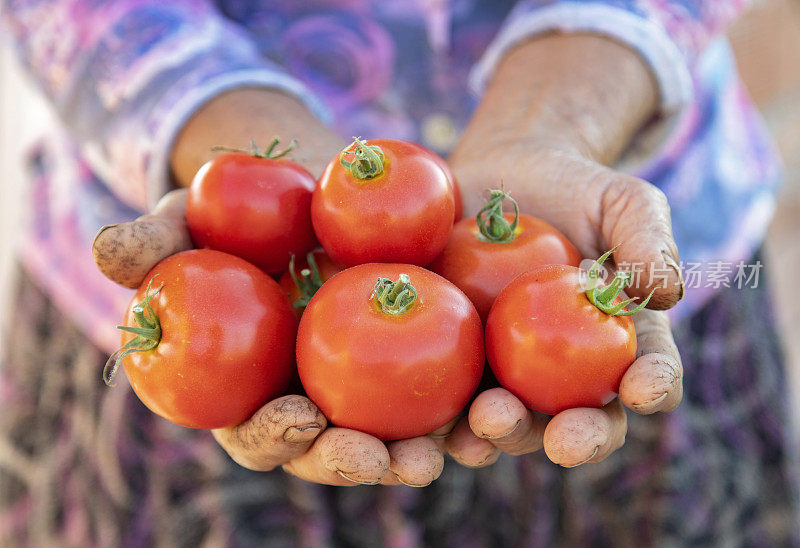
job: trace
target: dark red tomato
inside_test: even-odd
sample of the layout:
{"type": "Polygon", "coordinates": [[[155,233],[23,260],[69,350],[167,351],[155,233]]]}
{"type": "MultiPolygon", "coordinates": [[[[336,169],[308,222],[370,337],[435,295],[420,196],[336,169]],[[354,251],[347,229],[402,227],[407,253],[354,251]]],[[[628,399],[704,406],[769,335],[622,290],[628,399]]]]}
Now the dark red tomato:
{"type": "Polygon", "coordinates": [[[310,265],[307,258],[297,258],[294,264],[294,272],[297,282],[292,276],[290,271],[285,272],[279,280],[279,284],[293,306],[296,316],[300,318],[304,309],[310,299],[324,282],[342,270],[342,267],[334,263],[322,249],[317,249],[310,254],[313,260],[313,265],[310,265]]]}
{"type": "Polygon", "coordinates": [[[264,155],[241,153],[223,154],[206,163],[197,173],[189,190],[186,213],[187,223],[196,246],[224,251],[247,260],[267,272],[276,273],[284,271],[292,254],[303,256],[316,246],[310,214],[311,198],[315,183],[314,177],[299,164],[280,158],[268,157],[264,155]]]}
{"type": "Polygon", "coordinates": [[[346,266],[372,262],[392,262],[426,265],[436,257],[444,247],[451,232],[455,211],[453,185],[439,163],[444,160],[417,144],[387,139],[374,139],[367,142],[358,140],[329,164],[319,181],[312,200],[312,221],[319,241],[332,260],[346,266]]]}
{"type": "MultiPolygon", "coordinates": [[[[630,317],[611,315],[591,303],[581,285],[579,268],[562,265],[549,265],[536,268],[514,279],[497,297],[486,322],[486,349],[489,363],[499,382],[532,410],[551,415],[574,407],[600,407],[611,401],[617,393],[622,376],[635,359],[637,346],[634,326],[630,317]]],[[[621,300],[613,294],[605,309],[610,309],[621,300]]]]}
{"type": "Polygon", "coordinates": [[[160,416],[186,427],[207,429],[237,425],[249,418],[261,405],[283,393],[294,370],[294,346],[297,321],[285,295],[276,282],[262,271],[242,259],[214,250],[191,250],[171,256],[154,267],[132,300],[123,326],[146,328],[153,341],[123,331],[122,344],[145,349],[124,355],[120,360],[135,392],[145,405],[160,416]],[[151,301],[147,301],[149,285],[151,301]]]}
{"type": "MultiPolygon", "coordinates": [[[[581,260],[580,253],[564,235],[545,221],[528,215],[507,213],[502,216],[507,231],[495,239],[488,229],[489,221],[483,224],[483,231],[475,218],[464,219],[456,224],[446,247],[429,268],[455,284],[471,299],[484,323],[495,299],[502,289],[517,275],[546,264],[565,264],[578,267],[581,260]]],[[[496,214],[501,215],[499,207],[496,214]]]]}
{"type": "Polygon", "coordinates": [[[476,311],[464,294],[452,284],[434,273],[412,265],[386,264],[365,264],[342,271],[326,282],[311,300],[302,317],[297,340],[297,358],[300,377],[309,397],[334,424],[368,433],[383,440],[405,439],[426,434],[446,424],[464,409],[480,381],[484,363],[482,327],[476,311]]]}

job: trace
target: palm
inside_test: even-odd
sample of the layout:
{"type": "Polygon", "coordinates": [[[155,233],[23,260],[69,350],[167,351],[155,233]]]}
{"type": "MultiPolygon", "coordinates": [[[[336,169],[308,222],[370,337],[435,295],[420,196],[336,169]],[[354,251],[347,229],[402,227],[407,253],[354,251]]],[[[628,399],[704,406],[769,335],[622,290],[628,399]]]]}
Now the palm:
{"type": "MultiPolygon", "coordinates": [[[[627,289],[631,295],[641,297],[656,289],[648,308],[657,309],[671,308],[682,296],[683,288],[677,264],[677,252],[672,238],[668,206],[662,193],[644,181],[614,172],[575,153],[551,148],[536,148],[523,141],[494,146],[482,144],[480,151],[457,150],[449,160],[461,186],[466,214],[480,210],[486,189],[501,186],[515,198],[523,212],[542,218],[563,232],[586,258],[594,258],[618,244],[615,257],[618,264],[627,263],[641,269],[637,284],[627,289]]],[[[551,460],[567,466],[603,459],[623,443],[626,426],[625,414],[620,401],[633,410],[642,413],[671,410],[680,402],[682,368],[665,313],[646,309],[633,318],[637,331],[638,357],[623,379],[619,398],[603,409],[573,409],[561,413],[550,420],[527,410],[513,395],[502,389],[494,389],[480,394],[471,407],[468,420],[474,434],[452,439],[450,450],[457,460],[469,465],[492,461],[500,451],[518,454],[544,448],[551,460]]]]}

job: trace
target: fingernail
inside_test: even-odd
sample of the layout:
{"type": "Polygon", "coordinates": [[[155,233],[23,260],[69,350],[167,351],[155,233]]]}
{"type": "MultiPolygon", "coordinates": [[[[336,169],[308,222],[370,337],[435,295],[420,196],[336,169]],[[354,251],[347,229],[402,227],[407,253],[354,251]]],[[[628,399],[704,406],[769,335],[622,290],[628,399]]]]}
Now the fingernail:
{"type": "Polygon", "coordinates": [[[674,270],[678,278],[680,293],[678,299],[679,301],[682,300],[685,294],[685,286],[681,270],[679,266],[669,253],[662,251],[662,256],[665,262],[668,266],[674,270]]]}
{"type": "Polygon", "coordinates": [[[356,479],[341,471],[337,469],[336,471],[339,475],[348,480],[362,485],[376,485],[380,483],[380,480],[375,481],[373,482],[369,482],[361,480],[356,479]]]}
{"type": "Polygon", "coordinates": [[[283,441],[290,443],[301,443],[313,440],[318,434],[321,428],[318,424],[313,423],[307,425],[287,428],[283,435],[283,441]]]}
{"type": "Polygon", "coordinates": [[[593,453],[586,459],[585,460],[573,465],[567,465],[561,464],[559,465],[565,468],[574,468],[581,465],[586,463],[593,459],[597,454],[599,450],[599,446],[596,446],[596,447],[593,453]]]}
{"type": "Polygon", "coordinates": [[[419,488],[425,487],[431,484],[432,482],[433,481],[421,484],[416,484],[408,482],[407,482],[400,476],[396,474],[395,474],[398,480],[399,481],[403,484],[410,487],[419,488]]]}
{"type": "Polygon", "coordinates": [[[491,454],[474,466],[476,467],[481,467],[485,466],[492,461],[492,464],[496,458],[499,458],[499,455],[491,454]]]}
{"type": "Polygon", "coordinates": [[[479,468],[493,464],[499,457],[501,453],[500,449],[494,448],[494,450],[485,457],[485,458],[478,462],[473,464],[465,464],[466,467],[471,468],[479,468]]]}
{"type": "Polygon", "coordinates": [[[669,394],[668,392],[664,392],[658,397],[648,402],[633,404],[634,411],[644,409],[649,409],[656,406],[661,403],[667,398],[669,394]]]}
{"type": "Polygon", "coordinates": [[[100,228],[96,234],[93,241],[93,245],[99,238],[104,232],[108,230],[118,226],[118,224],[112,224],[110,225],[106,225],[100,228]]]}
{"type": "Polygon", "coordinates": [[[505,433],[497,436],[489,436],[482,432],[480,436],[481,437],[488,440],[495,440],[507,437],[514,433],[521,423],[523,419],[519,419],[516,423],[512,429],[505,433]]]}

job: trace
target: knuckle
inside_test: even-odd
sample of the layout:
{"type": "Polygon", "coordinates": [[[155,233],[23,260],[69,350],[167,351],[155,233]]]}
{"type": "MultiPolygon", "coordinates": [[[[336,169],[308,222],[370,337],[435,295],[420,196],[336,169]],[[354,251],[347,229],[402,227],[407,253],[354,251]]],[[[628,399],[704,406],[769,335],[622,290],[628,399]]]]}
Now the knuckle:
{"type": "Polygon", "coordinates": [[[646,181],[632,177],[615,177],[609,182],[602,196],[602,205],[604,210],[616,217],[637,212],[656,211],[669,212],[669,207],[666,195],[658,188],[646,181]]]}
{"type": "Polygon", "coordinates": [[[224,430],[221,443],[228,453],[242,451],[246,452],[251,451],[263,444],[265,438],[263,426],[263,416],[256,415],[249,421],[243,424],[224,430]]]}
{"type": "Polygon", "coordinates": [[[648,205],[663,208],[668,208],[668,201],[666,195],[659,188],[648,182],[641,179],[630,177],[625,180],[630,189],[629,191],[635,201],[648,205]]]}

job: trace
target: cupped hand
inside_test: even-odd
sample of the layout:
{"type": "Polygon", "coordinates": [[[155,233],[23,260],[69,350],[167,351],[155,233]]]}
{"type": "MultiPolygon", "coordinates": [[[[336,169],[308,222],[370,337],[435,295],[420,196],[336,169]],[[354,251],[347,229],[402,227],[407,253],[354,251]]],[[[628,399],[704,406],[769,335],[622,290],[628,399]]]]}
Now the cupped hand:
{"type": "MultiPolygon", "coordinates": [[[[332,485],[389,484],[427,485],[440,475],[444,462],[440,439],[429,436],[385,443],[371,436],[352,430],[328,426],[326,418],[310,400],[300,395],[288,395],[266,403],[248,420],[238,426],[211,431],[215,438],[234,460],[245,467],[256,470],[270,470],[279,467],[305,480],[332,485]]],[[[246,147],[251,139],[269,139],[276,134],[287,141],[294,137],[299,143],[291,158],[317,175],[346,145],[294,98],[266,88],[235,89],[212,100],[190,119],[178,136],[171,152],[170,162],[174,177],[180,186],[188,186],[200,166],[212,157],[211,146],[246,147]]],[[[186,189],[171,192],[164,196],[153,212],[131,222],[103,227],[95,238],[93,252],[97,265],[106,276],[125,287],[137,288],[153,266],[166,257],[192,247],[185,216],[186,189]]]]}
{"type": "Polygon", "coordinates": [[[674,409],[682,398],[682,367],[666,314],[653,309],[665,309],[674,305],[684,294],[676,248],[671,231],[669,208],[663,194],[649,183],[614,171],[572,152],[522,142],[496,143],[483,141],[479,151],[463,146],[449,159],[461,186],[466,211],[474,212],[480,209],[486,187],[503,185],[519,204],[521,210],[550,222],[573,242],[584,257],[597,258],[606,250],[619,246],[613,255],[618,265],[635,265],[638,274],[627,291],[632,296],[643,297],[655,290],[647,309],[632,317],[637,331],[638,357],[623,377],[618,398],[601,409],[569,409],[550,418],[530,411],[508,390],[497,388],[483,392],[472,403],[466,424],[460,424],[448,439],[448,450],[458,462],[470,466],[481,466],[494,462],[502,451],[516,455],[543,449],[553,462],[569,467],[604,459],[624,443],[627,424],[623,405],[636,412],[645,414],[674,409]]]}
{"type": "MultiPolygon", "coordinates": [[[[237,426],[212,430],[214,437],[234,461],[249,469],[264,471],[280,467],[303,480],[332,485],[374,484],[424,486],[438,478],[444,466],[443,450],[435,437],[427,436],[385,443],[367,434],[344,428],[327,427],[327,420],[317,407],[305,396],[287,395],[266,403],[249,420],[237,426]]],[[[166,194],[153,211],[131,222],[103,227],[95,238],[93,253],[99,268],[108,277],[123,286],[134,288],[140,285],[151,268],[164,258],[192,247],[185,219],[186,189],[179,189],[166,194]]]]}
{"type": "Polygon", "coordinates": [[[599,35],[553,34],[524,41],[509,51],[498,64],[473,117],[449,159],[461,187],[466,215],[474,214],[481,208],[485,189],[503,186],[517,201],[522,212],[542,218],[563,232],[589,260],[617,246],[613,256],[618,269],[635,271],[632,285],[625,290],[630,296],[643,298],[656,289],[646,309],[633,316],[638,344],[638,356],[621,381],[618,398],[601,409],[574,408],[550,417],[531,412],[507,390],[496,388],[477,395],[466,418],[448,439],[448,451],[463,465],[478,466],[494,462],[502,451],[518,455],[543,448],[551,460],[566,467],[604,459],[624,443],[627,425],[625,407],[642,414],[673,410],[682,398],[682,366],[664,310],[673,306],[684,295],[667,200],[662,192],[649,183],[606,167],[616,160],[639,129],[656,111],[659,91],[646,63],[635,51],[599,35]]]}
{"type": "Polygon", "coordinates": [[[345,486],[368,484],[426,486],[439,477],[444,465],[443,453],[433,438],[428,436],[384,443],[372,436],[353,430],[335,427],[327,428],[326,418],[310,400],[300,395],[288,395],[267,403],[246,422],[234,427],[213,430],[213,435],[234,461],[247,468],[260,471],[268,471],[280,466],[287,472],[307,481],[331,485],[345,486]]]}

